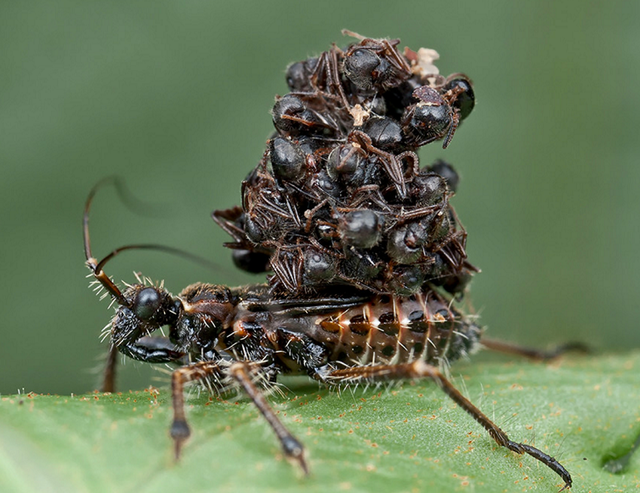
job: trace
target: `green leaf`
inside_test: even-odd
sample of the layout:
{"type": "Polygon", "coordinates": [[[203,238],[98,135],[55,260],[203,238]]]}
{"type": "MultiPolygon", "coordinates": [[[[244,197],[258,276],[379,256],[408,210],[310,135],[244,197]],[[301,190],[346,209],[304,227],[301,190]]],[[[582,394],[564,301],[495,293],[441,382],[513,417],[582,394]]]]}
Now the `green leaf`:
{"type": "MultiPolygon", "coordinates": [[[[194,394],[187,399],[189,420],[193,433],[178,464],[173,462],[171,442],[167,433],[172,414],[168,390],[73,396],[26,395],[3,397],[0,406],[0,491],[22,492],[45,491],[85,492],[242,491],[278,492],[459,491],[477,492],[557,491],[563,483],[555,474],[529,456],[519,456],[496,445],[485,432],[430,382],[408,383],[396,388],[344,390],[340,395],[302,379],[291,379],[285,396],[273,395],[270,399],[285,424],[306,444],[312,475],[306,478],[282,457],[274,435],[249,401],[233,396],[225,399],[194,394]]],[[[637,376],[640,365],[640,352],[621,356],[568,357],[554,364],[484,362],[458,364],[452,371],[454,383],[515,440],[529,442],[557,459],[572,473],[576,492],[622,492],[640,489],[640,453],[632,454],[623,471],[614,475],[602,467],[606,461],[629,453],[640,432],[640,387],[637,376]]]]}

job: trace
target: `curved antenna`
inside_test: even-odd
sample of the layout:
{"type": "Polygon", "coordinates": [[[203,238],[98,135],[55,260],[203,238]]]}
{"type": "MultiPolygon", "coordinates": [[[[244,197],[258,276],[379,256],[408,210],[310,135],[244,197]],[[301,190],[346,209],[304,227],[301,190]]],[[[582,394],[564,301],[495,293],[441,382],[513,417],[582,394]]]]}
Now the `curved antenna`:
{"type": "Polygon", "coordinates": [[[121,184],[119,178],[111,176],[103,179],[96,184],[91,190],[85,204],[83,219],[83,231],[84,249],[86,261],[86,265],[90,268],[96,280],[102,284],[113,297],[117,300],[119,304],[128,305],[121,292],[111,279],[106,275],[102,269],[105,262],[98,262],[93,256],[91,250],[89,230],[89,217],[90,209],[93,198],[99,189],[107,184],[112,183],[117,187],[121,184]]]}
{"type": "Polygon", "coordinates": [[[116,176],[111,176],[103,179],[96,184],[90,192],[85,205],[83,220],[83,235],[86,264],[91,270],[96,280],[101,283],[118,302],[119,304],[127,306],[128,304],[122,293],[108,275],[103,271],[105,264],[123,251],[132,250],[155,250],[173,254],[201,265],[214,271],[222,270],[219,265],[204,258],[181,249],[158,244],[132,244],[123,246],[116,249],[99,261],[92,256],[89,229],[89,219],[90,209],[93,198],[99,189],[109,184],[113,184],[116,188],[121,199],[129,208],[140,210],[147,205],[135,198],[126,188],[122,179],[116,176]]]}
{"type": "Polygon", "coordinates": [[[106,263],[120,253],[124,251],[137,249],[142,250],[155,250],[176,255],[191,261],[195,262],[213,270],[219,269],[218,265],[204,258],[181,249],[159,244],[130,244],[115,249],[99,262],[98,261],[95,268],[101,271],[106,263]]]}

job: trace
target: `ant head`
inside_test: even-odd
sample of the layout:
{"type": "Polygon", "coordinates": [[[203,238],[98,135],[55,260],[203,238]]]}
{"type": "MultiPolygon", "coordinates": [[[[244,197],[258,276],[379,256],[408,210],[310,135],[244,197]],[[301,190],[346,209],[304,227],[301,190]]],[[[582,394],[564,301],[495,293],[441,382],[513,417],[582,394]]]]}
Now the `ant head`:
{"type": "Polygon", "coordinates": [[[385,91],[399,85],[410,76],[410,68],[405,59],[400,54],[397,49],[398,40],[377,39],[365,38],[349,31],[343,31],[343,34],[358,38],[360,42],[349,47],[344,54],[343,69],[345,77],[360,91],[368,92],[377,89],[385,91]]]}
{"type": "Polygon", "coordinates": [[[415,89],[412,94],[415,103],[406,108],[402,117],[402,125],[404,132],[420,146],[444,138],[443,149],[448,146],[460,122],[470,115],[475,105],[475,97],[471,81],[464,74],[453,74],[433,87],[427,85],[421,86],[415,89]]]}
{"type": "Polygon", "coordinates": [[[447,79],[443,89],[445,91],[444,96],[449,100],[452,107],[459,112],[460,120],[466,119],[473,109],[475,105],[475,97],[471,80],[463,74],[452,74],[447,79]]]}
{"type": "Polygon", "coordinates": [[[157,288],[151,287],[143,287],[142,289],[138,288],[136,291],[135,299],[132,305],[133,311],[140,320],[149,321],[158,317],[160,309],[162,305],[163,295],[157,288]]]}
{"type": "Polygon", "coordinates": [[[442,138],[446,137],[444,147],[446,147],[452,136],[455,119],[455,114],[452,108],[436,89],[426,85],[414,90],[412,96],[416,102],[406,108],[402,120],[403,129],[409,138],[415,140],[417,145],[421,146],[442,138]]]}
{"type": "Polygon", "coordinates": [[[376,83],[381,83],[391,76],[391,67],[387,61],[379,56],[374,49],[357,46],[350,49],[345,56],[344,65],[344,72],[346,77],[360,90],[370,90],[374,87],[376,83]]]}

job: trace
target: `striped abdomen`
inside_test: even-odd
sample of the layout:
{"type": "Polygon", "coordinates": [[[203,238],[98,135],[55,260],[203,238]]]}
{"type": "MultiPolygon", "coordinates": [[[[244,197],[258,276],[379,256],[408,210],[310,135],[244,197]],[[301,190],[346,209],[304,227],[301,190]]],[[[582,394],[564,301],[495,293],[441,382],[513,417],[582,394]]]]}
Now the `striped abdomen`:
{"type": "Polygon", "coordinates": [[[239,356],[257,351],[267,351],[291,371],[308,371],[330,362],[341,362],[349,366],[372,364],[395,364],[421,359],[436,365],[442,358],[452,361],[474,348],[480,336],[480,329],[449,306],[449,301],[432,291],[409,297],[375,296],[366,303],[316,314],[294,316],[269,312],[237,313],[230,336],[235,335],[234,353],[239,356]]]}
{"type": "Polygon", "coordinates": [[[405,298],[393,298],[389,296],[376,297],[369,303],[328,316],[317,318],[314,338],[325,345],[331,350],[330,359],[350,364],[386,363],[391,364],[409,362],[419,358],[435,364],[443,357],[453,360],[458,358],[463,351],[469,351],[479,339],[479,329],[474,325],[467,322],[442,299],[433,292],[405,298]]]}

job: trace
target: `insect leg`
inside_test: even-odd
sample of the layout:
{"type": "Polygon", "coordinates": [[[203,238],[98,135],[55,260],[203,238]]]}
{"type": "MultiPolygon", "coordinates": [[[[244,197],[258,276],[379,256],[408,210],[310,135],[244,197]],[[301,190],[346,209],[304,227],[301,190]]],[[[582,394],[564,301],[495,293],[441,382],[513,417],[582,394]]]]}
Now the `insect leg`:
{"type": "Polygon", "coordinates": [[[168,338],[160,337],[142,337],[134,343],[126,343],[121,346],[114,344],[110,346],[103,374],[103,379],[101,388],[102,392],[115,392],[115,383],[118,351],[136,360],[153,363],[173,362],[178,360],[183,354],[175,350],[173,345],[168,338]]]}
{"type": "Polygon", "coordinates": [[[307,476],[309,472],[304,455],[304,447],[286,428],[278,418],[268,403],[263,395],[253,382],[251,376],[252,370],[256,365],[244,362],[236,362],[231,365],[228,370],[231,377],[237,381],[267,421],[275,433],[281,445],[283,451],[287,459],[298,464],[307,476]]]}
{"type": "Polygon", "coordinates": [[[218,363],[210,361],[196,363],[176,369],[172,374],[171,382],[172,384],[172,401],[174,414],[174,418],[170,430],[170,435],[174,442],[174,447],[175,459],[178,461],[180,454],[183,443],[190,437],[190,429],[187,423],[184,408],[184,384],[191,381],[202,380],[214,375],[223,378],[224,374],[218,363]]]}
{"type": "Polygon", "coordinates": [[[505,432],[494,423],[464,396],[456,388],[441,372],[438,368],[428,364],[421,360],[417,360],[412,363],[395,365],[364,366],[340,369],[329,372],[324,378],[328,383],[337,384],[341,382],[349,383],[360,380],[375,381],[386,381],[425,378],[429,378],[436,382],[445,393],[481,425],[497,443],[519,454],[525,453],[543,463],[561,477],[565,484],[561,491],[571,487],[572,479],[568,471],[554,458],[534,447],[529,445],[512,441],[505,432]]]}
{"type": "Polygon", "coordinates": [[[115,379],[117,363],[117,359],[118,349],[115,345],[111,345],[108,352],[105,366],[103,374],[103,379],[101,387],[101,392],[115,392],[115,379]]]}
{"type": "Polygon", "coordinates": [[[401,164],[397,157],[391,153],[381,150],[374,146],[371,137],[363,131],[357,130],[352,130],[348,138],[352,143],[356,143],[364,148],[368,152],[372,153],[380,157],[384,169],[390,178],[394,183],[398,192],[401,197],[406,197],[406,186],[403,169],[401,164]]]}
{"type": "Polygon", "coordinates": [[[157,363],[176,362],[185,355],[175,350],[173,345],[168,338],[162,337],[143,337],[134,342],[126,342],[121,345],[115,344],[111,344],[108,354],[103,374],[102,392],[115,392],[115,382],[117,363],[117,356],[119,352],[136,360],[151,363],[157,363]]]}
{"type": "Polygon", "coordinates": [[[520,356],[538,361],[547,361],[552,360],[568,352],[590,353],[590,349],[586,344],[578,342],[571,342],[559,345],[548,350],[544,350],[522,346],[508,342],[499,340],[482,337],[480,343],[486,348],[493,351],[520,356]]]}

